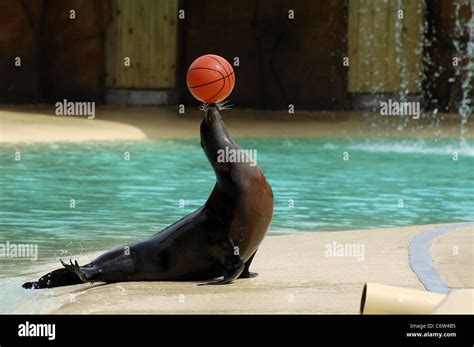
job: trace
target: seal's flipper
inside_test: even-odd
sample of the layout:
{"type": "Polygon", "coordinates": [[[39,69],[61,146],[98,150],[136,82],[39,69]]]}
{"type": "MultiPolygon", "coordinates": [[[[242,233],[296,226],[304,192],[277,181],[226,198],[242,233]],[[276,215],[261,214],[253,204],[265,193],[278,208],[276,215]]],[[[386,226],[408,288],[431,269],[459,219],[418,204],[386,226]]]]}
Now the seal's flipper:
{"type": "Polygon", "coordinates": [[[218,235],[212,235],[212,242],[214,249],[214,257],[221,267],[223,274],[223,279],[214,280],[200,284],[200,285],[215,284],[227,284],[238,278],[244,270],[245,264],[238,252],[238,248],[234,246],[232,239],[228,237],[222,237],[218,235]]]}
{"type": "Polygon", "coordinates": [[[76,275],[83,283],[87,282],[87,281],[84,274],[82,273],[79,265],[78,264],[77,259],[73,265],[72,260],[70,260],[70,265],[65,263],[61,260],[60,260],[62,264],[64,267],[65,268],[76,275]]]}
{"type": "Polygon", "coordinates": [[[240,276],[240,275],[243,271],[245,267],[245,264],[240,256],[236,256],[234,257],[238,257],[237,263],[235,265],[234,264],[230,270],[224,268],[224,277],[221,279],[217,279],[202,283],[198,284],[201,285],[217,285],[228,284],[232,282],[240,276]]]}
{"type": "Polygon", "coordinates": [[[251,272],[247,271],[247,272],[244,271],[239,278],[240,279],[244,279],[257,277],[258,275],[259,274],[255,272],[251,272]]]}
{"type": "Polygon", "coordinates": [[[79,284],[83,283],[76,274],[72,272],[65,268],[61,268],[53,271],[40,278],[37,282],[27,282],[22,285],[23,288],[28,289],[39,289],[52,288],[73,285],[79,284]]]}
{"type": "Polygon", "coordinates": [[[249,258],[245,264],[245,267],[243,271],[239,277],[239,279],[246,278],[253,278],[258,276],[258,273],[252,272],[249,271],[250,266],[255,255],[257,251],[255,251],[253,255],[249,258]]]}

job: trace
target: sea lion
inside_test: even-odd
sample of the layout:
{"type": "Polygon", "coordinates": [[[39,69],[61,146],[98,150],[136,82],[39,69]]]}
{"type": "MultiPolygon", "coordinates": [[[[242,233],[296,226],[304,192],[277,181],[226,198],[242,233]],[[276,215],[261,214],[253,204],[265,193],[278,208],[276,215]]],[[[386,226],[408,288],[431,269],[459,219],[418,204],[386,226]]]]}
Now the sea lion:
{"type": "Polygon", "coordinates": [[[64,267],[49,273],[37,281],[24,283],[23,288],[49,288],[91,282],[156,281],[208,281],[203,284],[223,284],[230,283],[237,278],[253,277],[257,274],[250,273],[249,268],[254,256],[268,229],[272,220],[274,199],[272,190],[264,175],[256,163],[250,159],[228,133],[217,106],[211,103],[204,108],[205,114],[200,127],[201,145],[216,175],[216,184],[207,202],[199,209],[147,239],[112,250],[100,256],[89,264],[81,266],[76,262],[68,264],[61,261],[64,267]],[[223,161],[219,154],[231,150],[250,160],[223,161]]]}

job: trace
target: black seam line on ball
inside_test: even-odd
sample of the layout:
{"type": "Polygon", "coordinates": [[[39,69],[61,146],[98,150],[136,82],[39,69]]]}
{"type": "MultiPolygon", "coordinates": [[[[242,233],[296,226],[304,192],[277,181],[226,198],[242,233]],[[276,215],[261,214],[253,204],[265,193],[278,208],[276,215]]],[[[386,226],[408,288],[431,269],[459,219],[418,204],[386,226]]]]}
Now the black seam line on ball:
{"type": "Polygon", "coordinates": [[[230,75],[223,63],[214,57],[212,56],[208,56],[212,59],[219,63],[222,67],[226,73],[229,81],[228,92],[230,92],[230,79],[229,75],[230,75]]]}
{"type": "Polygon", "coordinates": [[[216,80],[209,82],[206,83],[201,85],[193,86],[188,87],[191,89],[196,88],[210,84],[211,84],[220,80],[224,79],[226,76],[223,75],[221,71],[209,68],[194,68],[187,70],[189,71],[191,70],[202,69],[214,71],[219,73],[222,77],[216,80]]]}

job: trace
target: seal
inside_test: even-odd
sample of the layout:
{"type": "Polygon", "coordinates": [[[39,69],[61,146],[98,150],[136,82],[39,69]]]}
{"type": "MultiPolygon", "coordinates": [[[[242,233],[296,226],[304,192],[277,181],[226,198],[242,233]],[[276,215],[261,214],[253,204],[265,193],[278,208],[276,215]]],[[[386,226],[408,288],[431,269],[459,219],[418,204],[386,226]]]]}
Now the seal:
{"type": "Polygon", "coordinates": [[[260,168],[239,146],[228,133],[217,106],[212,103],[204,107],[205,115],[200,127],[201,146],[216,174],[216,183],[208,200],[202,207],[147,239],[109,251],[88,264],[81,266],[75,261],[67,264],[60,260],[64,267],[46,274],[37,281],[23,284],[24,288],[30,289],[50,288],[90,282],[102,282],[109,283],[129,281],[206,281],[200,284],[227,284],[238,278],[247,278],[257,276],[249,271],[251,263],[272,221],[274,200],[272,190],[260,168]],[[222,151],[239,153],[239,157],[247,160],[224,160],[219,156],[222,151]]]}

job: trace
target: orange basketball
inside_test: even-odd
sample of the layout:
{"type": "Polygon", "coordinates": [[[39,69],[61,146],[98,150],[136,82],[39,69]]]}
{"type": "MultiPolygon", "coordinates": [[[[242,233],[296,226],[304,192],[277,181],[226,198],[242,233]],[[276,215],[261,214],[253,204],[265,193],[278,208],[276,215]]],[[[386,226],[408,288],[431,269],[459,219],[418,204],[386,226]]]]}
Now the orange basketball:
{"type": "Polygon", "coordinates": [[[232,66],[223,58],[217,55],[211,54],[207,54],[196,59],[190,66],[187,73],[187,86],[193,96],[199,100],[208,103],[216,103],[221,101],[228,97],[234,88],[235,80],[234,72],[232,66]]]}

